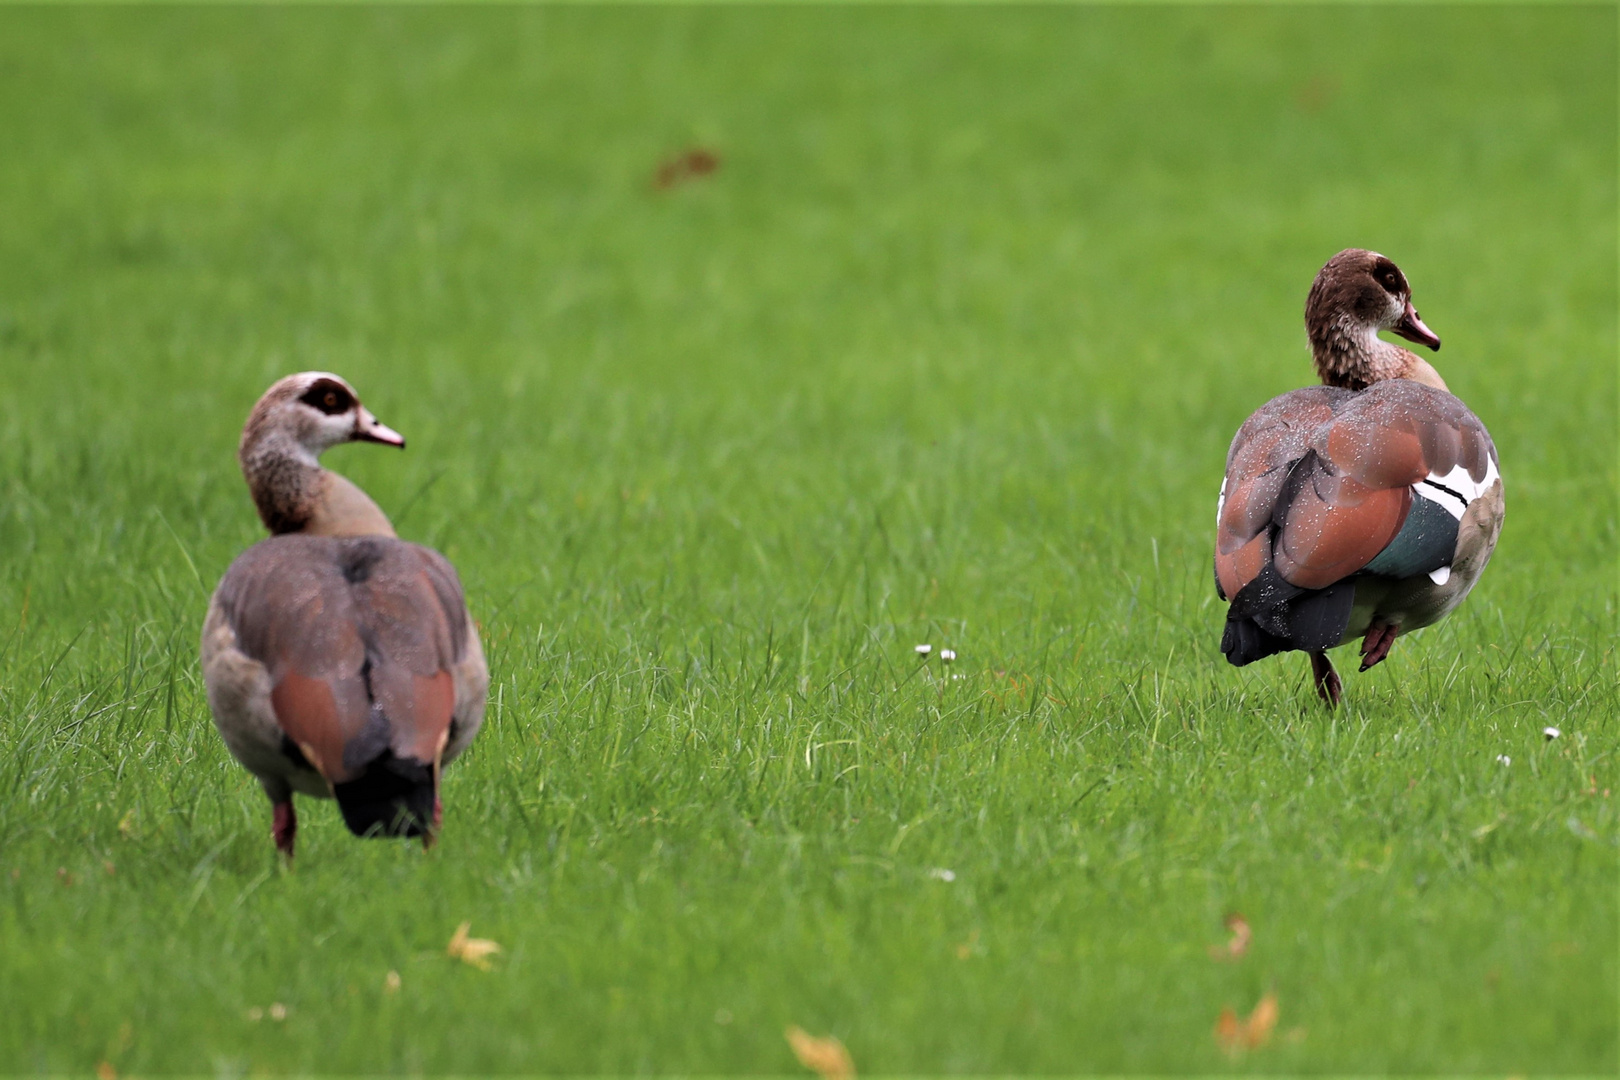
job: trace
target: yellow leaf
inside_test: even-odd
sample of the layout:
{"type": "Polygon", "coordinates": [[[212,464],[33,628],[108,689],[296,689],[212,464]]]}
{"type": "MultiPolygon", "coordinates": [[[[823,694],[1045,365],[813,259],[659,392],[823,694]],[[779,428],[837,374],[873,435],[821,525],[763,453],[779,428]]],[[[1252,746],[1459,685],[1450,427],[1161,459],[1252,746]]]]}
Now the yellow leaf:
{"type": "Polygon", "coordinates": [[[1270,1039],[1279,1017],[1279,1006],[1275,993],[1267,992],[1246,1019],[1240,1020],[1230,1007],[1223,1007],[1214,1029],[1215,1040],[1228,1055],[1235,1057],[1246,1050],[1255,1049],[1266,1044],[1270,1039]]]}
{"type": "Polygon", "coordinates": [[[838,1039],[832,1036],[820,1037],[812,1036],[796,1025],[786,1028],[785,1036],[800,1064],[827,1080],[854,1080],[855,1068],[848,1051],[838,1039]]]}
{"type": "Polygon", "coordinates": [[[489,958],[501,951],[501,947],[494,941],[469,937],[470,922],[463,922],[456,930],[447,947],[447,955],[484,971],[491,970],[492,964],[489,958]]]}
{"type": "Polygon", "coordinates": [[[1210,946],[1208,951],[1214,960],[1240,960],[1246,953],[1252,939],[1252,930],[1244,917],[1240,913],[1232,912],[1225,918],[1225,927],[1233,934],[1225,946],[1210,946]]]}
{"type": "Polygon", "coordinates": [[[1279,1006],[1275,993],[1269,992],[1260,999],[1247,1021],[1246,1039],[1249,1048],[1256,1048],[1268,1042],[1279,1018],[1279,1006]]]}
{"type": "Polygon", "coordinates": [[[385,993],[392,995],[398,993],[402,986],[402,979],[399,973],[395,970],[391,970],[385,975],[384,986],[385,993]]]}

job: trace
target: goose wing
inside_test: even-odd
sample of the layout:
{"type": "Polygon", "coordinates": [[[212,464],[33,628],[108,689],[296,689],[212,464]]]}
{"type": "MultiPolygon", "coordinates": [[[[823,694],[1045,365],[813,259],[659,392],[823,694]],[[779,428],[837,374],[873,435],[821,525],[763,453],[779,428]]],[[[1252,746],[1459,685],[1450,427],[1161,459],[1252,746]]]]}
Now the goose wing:
{"type": "Polygon", "coordinates": [[[1484,427],[1462,402],[1447,392],[1408,380],[1387,380],[1359,392],[1316,386],[1282,395],[1261,408],[1241,427],[1230,449],[1218,512],[1215,567],[1218,591],[1229,599],[1267,574],[1268,567],[1292,590],[1323,590],[1368,567],[1402,533],[1417,495],[1442,504],[1455,519],[1495,478],[1495,449],[1484,427]]]}
{"type": "Polygon", "coordinates": [[[429,549],[386,537],[331,538],[291,535],[262,540],[235,561],[218,588],[215,602],[241,653],[262,665],[268,674],[270,707],[281,729],[331,785],[356,779],[383,754],[431,764],[447,743],[458,697],[457,675],[476,647],[458,578],[446,559],[429,549]]]}

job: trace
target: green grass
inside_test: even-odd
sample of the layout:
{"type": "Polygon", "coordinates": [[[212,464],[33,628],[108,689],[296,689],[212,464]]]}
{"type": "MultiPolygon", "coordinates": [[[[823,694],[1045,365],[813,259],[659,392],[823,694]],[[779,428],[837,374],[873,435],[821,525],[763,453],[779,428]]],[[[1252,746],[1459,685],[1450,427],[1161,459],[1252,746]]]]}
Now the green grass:
{"type": "Polygon", "coordinates": [[[864,1073],[1160,1071],[1606,1072],[1616,1067],[1620,694],[1616,657],[1616,23],[1613,7],[0,9],[0,1072],[155,1073],[794,1072],[784,1026],[839,1035],[864,1073]],[[448,779],[440,847],[352,840],[331,805],[305,801],[297,869],[277,869],[266,801],[209,723],[195,652],[208,590],[259,529],[233,458],[241,419],[272,378],[305,367],[341,371],[411,449],[343,448],[326,459],[460,567],[495,675],[486,730],[448,779]],[[1435,362],[1497,439],[1509,518],[1494,563],[1463,610],[1358,677],[1337,716],[1317,708],[1298,655],[1235,671],[1222,662],[1210,564],[1215,496],[1229,435],[1266,398],[1311,380],[1299,312],[1317,266],[1350,244],[1391,254],[1446,347],[1435,362]],[[1273,1045],[1228,1064],[1210,1034],[1223,1004],[1245,1011],[1270,987],[1282,1011],[1273,1045]],[[692,145],[723,156],[714,175],[655,191],[658,162],[692,145]],[[443,956],[461,920],[505,949],[487,974],[443,956]],[[1255,928],[1241,963],[1209,959],[1231,909],[1255,928]],[[960,653],[947,678],[912,654],[919,641],[960,653]],[[285,1021],[245,1018],[279,1001],[285,1021]]]}

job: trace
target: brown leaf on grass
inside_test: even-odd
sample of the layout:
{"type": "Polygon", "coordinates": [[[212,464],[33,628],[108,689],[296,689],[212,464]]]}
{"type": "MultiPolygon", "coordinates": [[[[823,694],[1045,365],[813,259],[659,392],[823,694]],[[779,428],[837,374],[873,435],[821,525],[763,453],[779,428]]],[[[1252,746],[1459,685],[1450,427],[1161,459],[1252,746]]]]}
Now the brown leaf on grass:
{"type": "Polygon", "coordinates": [[[798,1061],[805,1067],[816,1073],[825,1080],[853,1080],[855,1073],[853,1061],[844,1045],[835,1036],[817,1037],[813,1036],[794,1024],[786,1029],[785,1036],[798,1061]]]}
{"type": "Polygon", "coordinates": [[[447,946],[446,954],[484,971],[489,971],[492,967],[490,957],[502,950],[493,940],[470,938],[470,922],[464,921],[457,929],[447,946]]]}
{"type": "Polygon", "coordinates": [[[1338,94],[1339,80],[1335,74],[1318,74],[1297,85],[1294,92],[1295,102],[1302,111],[1314,114],[1332,102],[1338,94]]]}
{"type": "Polygon", "coordinates": [[[1236,1057],[1244,1051],[1258,1048],[1269,1042],[1279,1017],[1279,1006],[1275,993],[1267,992],[1246,1019],[1240,1020],[1229,1006],[1222,1009],[1214,1029],[1215,1038],[1221,1049],[1230,1056],[1236,1057]]]}
{"type": "Polygon", "coordinates": [[[109,1062],[103,1059],[95,1066],[95,1074],[99,1080],[117,1080],[118,1074],[116,1068],[109,1062]]]}
{"type": "Polygon", "coordinates": [[[711,174],[717,170],[720,164],[720,158],[715,152],[702,148],[691,148],[660,163],[654,178],[654,186],[660,190],[667,190],[681,183],[711,174]]]}
{"type": "Polygon", "coordinates": [[[402,979],[397,970],[389,970],[386,975],[384,981],[384,992],[391,995],[396,994],[402,989],[402,979]]]}
{"type": "Polygon", "coordinates": [[[1252,938],[1252,931],[1245,918],[1239,912],[1232,912],[1226,916],[1225,925],[1232,936],[1224,946],[1209,946],[1208,950],[1211,957],[1220,961],[1241,959],[1246,953],[1252,938]]]}

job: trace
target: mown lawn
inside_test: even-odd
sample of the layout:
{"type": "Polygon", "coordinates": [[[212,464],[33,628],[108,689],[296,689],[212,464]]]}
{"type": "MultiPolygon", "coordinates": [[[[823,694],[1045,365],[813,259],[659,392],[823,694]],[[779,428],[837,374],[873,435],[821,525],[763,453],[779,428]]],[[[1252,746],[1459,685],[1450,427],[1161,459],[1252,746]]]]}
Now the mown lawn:
{"type": "Polygon", "coordinates": [[[0,8],[0,1073],[395,1073],[794,1072],[786,1025],[843,1039],[862,1072],[1611,1072],[1617,1061],[1620,679],[1616,659],[1616,10],[1611,7],[802,8],[0,8]],[[307,367],[343,372],[410,449],[340,448],[326,460],[373,492],[407,536],[441,547],[459,566],[495,672],[486,731],[448,780],[441,846],[352,840],[330,804],[305,803],[297,869],[277,867],[265,799],[210,725],[195,650],[208,590],[259,529],[233,458],[241,419],[272,378],[307,367]],[[1315,269],[1352,244],[1396,258],[1445,347],[1435,362],[1495,434],[1509,510],[1496,560],[1463,611],[1357,677],[1337,716],[1318,708],[1297,655],[1238,671],[1222,662],[1209,560],[1225,444],[1249,410],[1312,377],[1299,317],[1315,269]],[[1211,1033],[1223,1005],[1245,1014],[1270,990],[1280,1011],[1270,1044],[1228,1060],[1211,1033]],[[461,921],[504,948],[487,973],[443,954],[461,921]],[[1246,957],[1211,960],[1234,910],[1254,929],[1246,957]],[[691,150],[717,155],[718,169],[665,172],[691,150]]]}

